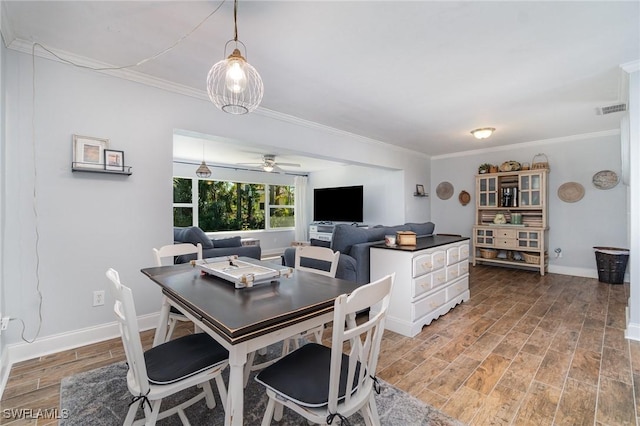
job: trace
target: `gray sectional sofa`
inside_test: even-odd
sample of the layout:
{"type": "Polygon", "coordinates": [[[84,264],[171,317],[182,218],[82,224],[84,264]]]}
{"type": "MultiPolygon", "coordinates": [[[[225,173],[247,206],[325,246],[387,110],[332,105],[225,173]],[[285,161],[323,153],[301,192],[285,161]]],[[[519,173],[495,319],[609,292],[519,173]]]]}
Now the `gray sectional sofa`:
{"type": "MultiPolygon", "coordinates": [[[[370,257],[369,250],[370,246],[384,242],[384,236],[394,234],[398,231],[414,231],[418,237],[432,235],[435,227],[431,221],[425,223],[407,223],[403,225],[391,226],[378,225],[370,228],[359,227],[346,224],[339,224],[334,227],[330,248],[334,251],[340,251],[340,257],[336,277],[362,284],[370,283],[370,257]]],[[[285,249],[283,260],[285,266],[293,267],[295,263],[295,246],[285,249]]],[[[312,245],[326,245],[324,241],[312,241],[312,245]]]]}
{"type": "MultiPolygon", "coordinates": [[[[193,226],[191,227],[174,227],[174,244],[181,243],[190,243],[195,245],[201,242],[203,249],[203,258],[208,258],[233,255],[244,256],[259,259],[261,258],[261,250],[260,246],[242,246],[240,236],[220,239],[211,239],[198,227],[193,226]]],[[[185,263],[190,261],[196,259],[196,254],[190,255],[177,256],[174,263],[185,263]]]]}

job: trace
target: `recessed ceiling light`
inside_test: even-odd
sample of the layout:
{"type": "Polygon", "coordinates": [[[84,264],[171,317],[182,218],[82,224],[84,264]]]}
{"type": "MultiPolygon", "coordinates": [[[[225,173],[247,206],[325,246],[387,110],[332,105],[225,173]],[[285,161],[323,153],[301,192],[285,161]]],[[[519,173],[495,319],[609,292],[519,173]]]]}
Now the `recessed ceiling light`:
{"type": "Polygon", "coordinates": [[[473,130],[470,132],[475,138],[480,139],[485,139],[491,136],[492,134],[495,130],[495,128],[489,127],[485,128],[481,128],[473,130]]]}

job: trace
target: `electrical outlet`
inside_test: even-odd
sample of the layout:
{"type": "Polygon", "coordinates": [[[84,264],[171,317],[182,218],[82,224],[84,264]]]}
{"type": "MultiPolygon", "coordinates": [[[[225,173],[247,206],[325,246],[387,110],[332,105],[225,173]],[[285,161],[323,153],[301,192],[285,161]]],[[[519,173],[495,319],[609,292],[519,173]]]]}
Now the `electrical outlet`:
{"type": "Polygon", "coordinates": [[[0,330],[4,331],[5,330],[8,328],[10,317],[3,317],[0,321],[0,330]]]}
{"type": "Polygon", "coordinates": [[[105,292],[104,290],[100,290],[98,291],[94,291],[93,294],[93,306],[95,307],[104,305],[105,301],[105,292]]]}

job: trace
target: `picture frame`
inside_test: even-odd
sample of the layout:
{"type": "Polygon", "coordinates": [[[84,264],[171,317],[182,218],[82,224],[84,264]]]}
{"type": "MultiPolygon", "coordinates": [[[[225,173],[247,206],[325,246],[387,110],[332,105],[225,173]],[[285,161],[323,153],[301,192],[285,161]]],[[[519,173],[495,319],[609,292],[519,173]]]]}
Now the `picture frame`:
{"type": "Polygon", "coordinates": [[[416,195],[421,196],[425,196],[425,190],[423,185],[421,184],[416,184],[416,195]]]}
{"type": "Polygon", "coordinates": [[[104,150],[108,148],[109,143],[108,139],[77,135],[73,134],[73,168],[78,169],[104,169],[104,150]]]}
{"type": "Polygon", "coordinates": [[[104,164],[105,170],[116,171],[124,171],[124,151],[118,150],[104,149],[104,164]]]}

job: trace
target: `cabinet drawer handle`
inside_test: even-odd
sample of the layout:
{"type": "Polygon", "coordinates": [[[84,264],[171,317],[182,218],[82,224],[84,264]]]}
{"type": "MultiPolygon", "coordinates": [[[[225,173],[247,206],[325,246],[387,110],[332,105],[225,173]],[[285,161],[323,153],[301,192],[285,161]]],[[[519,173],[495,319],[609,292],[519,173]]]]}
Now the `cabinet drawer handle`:
{"type": "Polygon", "coordinates": [[[444,277],[440,276],[438,277],[437,278],[438,282],[442,282],[444,281],[444,277]]]}
{"type": "Polygon", "coordinates": [[[423,268],[427,269],[432,267],[432,266],[431,262],[423,262],[422,264],[423,268]]]}

